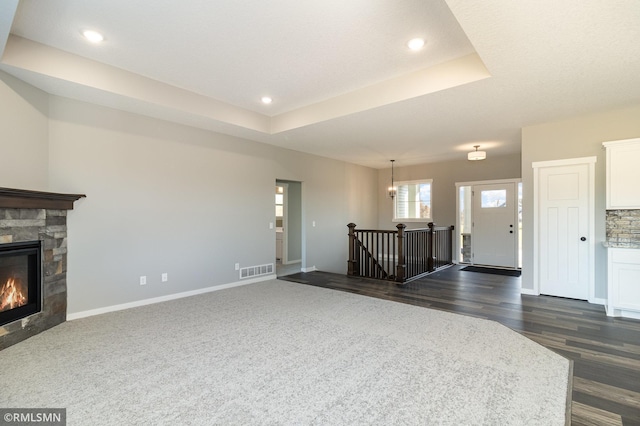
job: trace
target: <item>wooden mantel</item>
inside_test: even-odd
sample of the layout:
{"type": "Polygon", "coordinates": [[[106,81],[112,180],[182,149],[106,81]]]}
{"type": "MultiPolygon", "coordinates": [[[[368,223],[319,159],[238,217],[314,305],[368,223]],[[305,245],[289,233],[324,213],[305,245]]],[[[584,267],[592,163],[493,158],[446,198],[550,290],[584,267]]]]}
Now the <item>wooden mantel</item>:
{"type": "Polygon", "coordinates": [[[72,210],[74,201],[87,196],[83,194],[66,194],[26,190],[5,188],[0,188],[0,208],[41,209],[72,210]]]}

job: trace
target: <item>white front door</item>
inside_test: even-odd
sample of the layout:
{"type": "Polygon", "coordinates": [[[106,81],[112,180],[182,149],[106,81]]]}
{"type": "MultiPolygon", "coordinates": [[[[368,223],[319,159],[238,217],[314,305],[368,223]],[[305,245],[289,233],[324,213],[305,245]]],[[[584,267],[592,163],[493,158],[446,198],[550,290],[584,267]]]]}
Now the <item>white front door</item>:
{"type": "Polygon", "coordinates": [[[473,185],[472,234],[472,263],[477,264],[513,268],[517,268],[517,251],[518,233],[516,183],[511,182],[506,183],[479,185],[473,185]]]}
{"type": "Polygon", "coordinates": [[[593,260],[593,238],[591,203],[593,180],[593,163],[550,166],[537,168],[534,191],[537,198],[537,254],[537,277],[541,294],[587,300],[589,299],[593,260]]]}

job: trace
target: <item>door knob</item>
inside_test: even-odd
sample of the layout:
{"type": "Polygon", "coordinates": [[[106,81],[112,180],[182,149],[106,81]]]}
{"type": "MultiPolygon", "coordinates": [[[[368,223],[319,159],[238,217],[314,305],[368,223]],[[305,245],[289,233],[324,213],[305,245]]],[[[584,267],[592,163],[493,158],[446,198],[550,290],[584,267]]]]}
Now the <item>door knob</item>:
{"type": "Polygon", "coordinates": [[[585,238],[584,236],[579,239],[582,241],[586,241],[586,236],[585,238]]]}

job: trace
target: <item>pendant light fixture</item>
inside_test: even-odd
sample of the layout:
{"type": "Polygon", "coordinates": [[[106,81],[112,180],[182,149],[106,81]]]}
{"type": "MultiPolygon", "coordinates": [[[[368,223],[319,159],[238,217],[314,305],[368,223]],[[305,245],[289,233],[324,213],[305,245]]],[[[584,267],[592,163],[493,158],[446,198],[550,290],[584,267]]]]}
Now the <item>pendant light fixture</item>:
{"type": "Polygon", "coordinates": [[[468,160],[473,161],[477,161],[486,159],[486,152],[484,151],[478,151],[479,146],[481,145],[474,145],[475,151],[469,152],[468,155],[468,160]]]}
{"type": "Polygon", "coordinates": [[[392,200],[396,195],[396,189],[394,185],[394,164],[395,160],[390,160],[391,162],[391,185],[388,189],[388,195],[392,200]]]}

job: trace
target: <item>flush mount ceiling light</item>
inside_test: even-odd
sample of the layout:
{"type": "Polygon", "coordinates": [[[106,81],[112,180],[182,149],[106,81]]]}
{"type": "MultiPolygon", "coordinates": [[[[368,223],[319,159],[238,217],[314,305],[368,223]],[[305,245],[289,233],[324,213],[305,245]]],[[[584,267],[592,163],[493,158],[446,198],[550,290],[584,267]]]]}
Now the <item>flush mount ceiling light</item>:
{"type": "Polygon", "coordinates": [[[425,43],[424,39],[420,38],[415,38],[410,40],[407,44],[407,45],[411,50],[416,51],[422,49],[425,43]]]}
{"type": "Polygon", "coordinates": [[[272,98],[267,96],[263,96],[261,99],[261,102],[264,104],[271,104],[273,100],[272,99],[272,98]]]}
{"type": "Polygon", "coordinates": [[[81,34],[89,41],[93,43],[99,43],[103,41],[104,40],[104,36],[100,33],[96,31],[90,30],[86,30],[81,34]]]}
{"type": "Polygon", "coordinates": [[[468,155],[468,160],[473,161],[483,160],[486,159],[486,152],[484,151],[478,151],[479,146],[481,145],[474,145],[475,151],[469,152],[468,155]]]}

